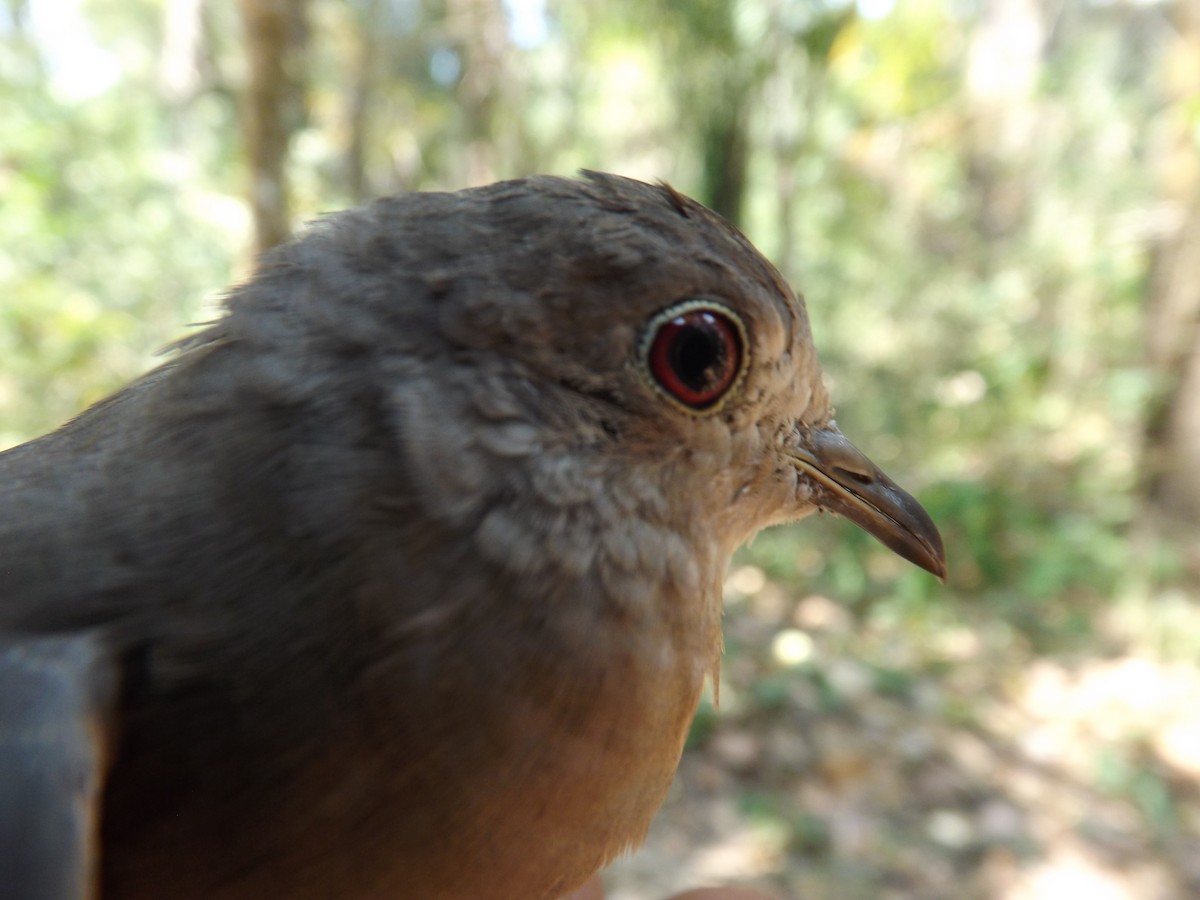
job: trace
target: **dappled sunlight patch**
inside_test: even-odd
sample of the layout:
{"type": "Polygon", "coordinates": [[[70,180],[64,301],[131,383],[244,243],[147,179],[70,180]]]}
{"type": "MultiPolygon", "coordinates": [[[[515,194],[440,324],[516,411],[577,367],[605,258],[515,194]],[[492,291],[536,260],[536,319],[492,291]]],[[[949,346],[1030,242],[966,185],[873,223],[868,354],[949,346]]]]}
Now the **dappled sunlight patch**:
{"type": "Polygon", "coordinates": [[[813,656],[814,646],[812,638],[805,632],[798,629],[785,629],[777,634],[772,642],[772,656],[783,666],[796,666],[811,660],[813,656]]]}
{"type": "Polygon", "coordinates": [[[1113,660],[1091,660],[1073,667],[1043,659],[1031,669],[1024,694],[1016,701],[1030,716],[1075,738],[1087,736],[1108,740],[1155,734],[1170,726],[1194,722],[1200,724],[1200,672],[1190,665],[1162,663],[1143,657],[1126,657],[1113,660]]]}
{"type": "Polygon", "coordinates": [[[845,633],[852,625],[851,618],[845,607],[824,596],[814,594],[804,598],[797,603],[793,616],[794,623],[802,629],[845,633]]]}
{"type": "MultiPolygon", "coordinates": [[[[1177,770],[1182,776],[1200,783],[1200,710],[1193,709],[1191,717],[1168,724],[1153,739],[1154,747],[1163,761],[1177,770]]],[[[1192,697],[1192,703],[1196,702],[1197,697],[1192,697]]]]}
{"type": "Polygon", "coordinates": [[[1104,863],[1078,841],[1067,838],[1044,859],[1013,875],[1011,884],[1000,891],[997,896],[1003,900],[1060,900],[1064,898],[1086,898],[1090,900],[1144,900],[1151,897],[1166,897],[1172,894],[1169,883],[1151,866],[1116,866],[1104,863]]]}
{"type": "Polygon", "coordinates": [[[759,566],[745,565],[736,568],[729,575],[725,583],[725,597],[727,602],[740,600],[744,598],[753,596],[762,591],[767,582],[765,574],[759,566]]]}

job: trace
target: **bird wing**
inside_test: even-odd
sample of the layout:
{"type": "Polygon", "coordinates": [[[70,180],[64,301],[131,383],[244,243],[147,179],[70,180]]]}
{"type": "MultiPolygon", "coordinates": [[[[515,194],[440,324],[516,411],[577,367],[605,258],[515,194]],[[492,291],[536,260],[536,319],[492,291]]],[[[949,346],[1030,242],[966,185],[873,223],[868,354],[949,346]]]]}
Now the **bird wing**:
{"type": "Polygon", "coordinates": [[[74,636],[0,637],[0,900],[86,900],[97,896],[100,795],[107,761],[116,686],[116,667],[100,639],[91,635],[74,636]]]}

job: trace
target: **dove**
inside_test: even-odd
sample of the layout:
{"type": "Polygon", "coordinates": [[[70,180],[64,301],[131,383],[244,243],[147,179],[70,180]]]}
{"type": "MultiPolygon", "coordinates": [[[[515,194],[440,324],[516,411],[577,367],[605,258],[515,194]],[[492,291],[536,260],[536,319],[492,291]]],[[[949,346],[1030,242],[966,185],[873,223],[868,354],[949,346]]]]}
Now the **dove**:
{"type": "Polygon", "coordinates": [[[411,193],[324,218],[262,259],[254,276],[228,293],[221,317],[179,342],[163,364],[54,432],[0,454],[0,855],[2,899],[477,898],[553,900],[641,841],[670,784],[705,680],[719,677],[723,578],[733,552],[761,529],[822,510],[845,517],[933,575],[945,575],[944,546],[928,514],[838,431],[802,300],[736,228],[670,187],[595,172],[576,179],[539,176],[451,193],[411,193]]]}

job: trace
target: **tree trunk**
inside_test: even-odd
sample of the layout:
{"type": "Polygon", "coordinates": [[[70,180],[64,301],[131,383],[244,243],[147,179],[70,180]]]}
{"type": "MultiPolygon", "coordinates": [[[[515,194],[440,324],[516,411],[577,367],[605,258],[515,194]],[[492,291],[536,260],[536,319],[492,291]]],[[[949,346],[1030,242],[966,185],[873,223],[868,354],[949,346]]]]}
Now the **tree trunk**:
{"type": "Polygon", "coordinates": [[[745,92],[739,92],[742,96],[737,97],[734,101],[713,111],[702,133],[702,201],[735,225],[741,226],[745,193],[749,150],[742,109],[746,100],[745,92]]]}
{"type": "Polygon", "coordinates": [[[290,234],[290,226],[286,166],[291,136],[302,120],[304,55],[307,33],[305,0],[240,0],[247,49],[248,75],[242,108],[242,126],[250,177],[249,198],[254,226],[254,251],[257,255],[286,240],[290,234]]]}
{"type": "Polygon", "coordinates": [[[343,175],[346,192],[353,202],[362,203],[372,193],[367,172],[367,150],[371,119],[370,110],[377,93],[377,82],[379,78],[378,61],[380,54],[380,20],[384,5],[382,0],[367,0],[361,5],[354,37],[355,44],[352,65],[352,82],[348,95],[345,113],[347,138],[343,162],[343,175]]]}
{"type": "Polygon", "coordinates": [[[1034,99],[1042,73],[1044,47],[1048,31],[1044,10],[1038,0],[986,0],[979,20],[971,34],[966,58],[964,99],[969,103],[970,126],[967,167],[977,204],[974,211],[975,231],[990,241],[1001,239],[1020,230],[1030,213],[1032,184],[1025,168],[1039,128],[1038,110],[1034,99]]]}
{"type": "Polygon", "coordinates": [[[481,185],[496,180],[502,168],[497,125],[505,94],[511,80],[508,26],[501,0],[447,0],[447,28],[453,38],[462,68],[457,93],[465,125],[465,185],[481,185]]]}
{"type": "Polygon", "coordinates": [[[1148,296],[1147,339],[1149,362],[1165,389],[1148,422],[1146,448],[1143,464],[1151,500],[1157,507],[1190,522],[1200,522],[1200,192],[1196,193],[1180,229],[1158,249],[1154,263],[1148,296]]]}
{"type": "Polygon", "coordinates": [[[1180,212],[1180,226],[1163,239],[1155,250],[1147,293],[1146,342],[1148,363],[1162,388],[1159,401],[1148,417],[1142,472],[1153,507],[1191,523],[1200,523],[1200,169],[1184,109],[1197,97],[1194,77],[1187,75],[1200,69],[1200,0],[1179,0],[1174,9],[1177,38],[1163,59],[1170,102],[1180,113],[1173,117],[1176,126],[1157,169],[1164,173],[1163,198],[1180,212]]]}

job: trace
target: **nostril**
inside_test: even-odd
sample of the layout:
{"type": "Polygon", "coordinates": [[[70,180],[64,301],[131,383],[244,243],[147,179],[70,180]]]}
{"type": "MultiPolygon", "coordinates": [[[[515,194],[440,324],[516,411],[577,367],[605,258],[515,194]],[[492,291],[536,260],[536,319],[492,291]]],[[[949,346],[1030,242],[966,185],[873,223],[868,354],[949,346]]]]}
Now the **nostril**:
{"type": "Polygon", "coordinates": [[[835,467],[835,471],[838,476],[861,485],[867,486],[873,484],[874,479],[871,473],[851,470],[840,467],[835,467]]]}

